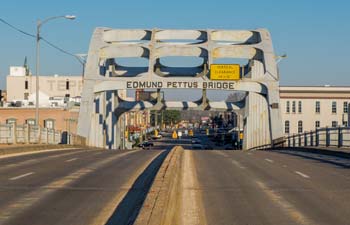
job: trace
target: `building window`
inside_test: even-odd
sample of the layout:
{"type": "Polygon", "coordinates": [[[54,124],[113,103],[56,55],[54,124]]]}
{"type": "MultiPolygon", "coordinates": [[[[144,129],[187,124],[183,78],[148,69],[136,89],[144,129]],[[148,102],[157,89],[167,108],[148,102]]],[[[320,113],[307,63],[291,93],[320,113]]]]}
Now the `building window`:
{"type": "Polygon", "coordinates": [[[48,119],[44,120],[44,127],[48,129],[54,129],[54,121],[55,123],[54,119],[48,119]]]}
{"type": "Polygon", "coordinates": [[[285,133],[288,134],[290,133],[290,123],[287,119],[287,121],[285,121],[285,133]]]}
{"type": "Polygon", "coordinates": [[[31,119],[27,119],[26,122],[25,120],[26,124],[31,125],[35,125],[35,119],[29,118],[31,119]]]}
{"type": "Polygon", "coordinates": [[[320,121],[315,121],[315,126],[316,130],[318,128],[320,128],[320,121]]]}
{"type": "Polygon", "coordinates": [[[338,122],[336,121],[332,121],[332,127],[334,128],[338,126],[338,122]]]}
{"type": "Polygon", "coordinates": [[[29,93],[24,93],[24,100],[28,100],[29,98],[29,93]]]}
{"type": "Polygon", "coordinates": [[[25,84],[25,90],[28,90],[28,81],[26,79],[25,84]]]}
{"type": "Polygon", "coordinates": [[[17,120],[18,119],[12,118],[10,118],[6,120],[6,124],[16,124],[17,120]]]}
{"type": "Polygon", "coordinates": [[[290,101],[287,101],[286,104],[286,113],[290,113],[290,101]]]}
{"type": "Polygon", "coordinates": [[[337,113],[337,105],[335,101],[333,101],[332,104],[332,113],[335,113],[333,114],[337,113]]]}
{"type": "Polygon", "coordinates": [[[343,121],[343,125],[344,127],[348,127],[348,122],[347,121],[343,121]]]}
{"type": "Polygon", "coordinates": [[[69,81],[67,79],[66,84],[66,90],[69,90],[70,85],[69,87],[69,81]]]}
{"type": "Polygon", "coordinates": [[[316,113],[320,113],[320,101],[316,101],[315,110],[316,113]]]}
{"type": "Polygon", "coordinates": [[[348,102],[344,102],[343,105],[343,113],[348,113],[348,102]]]}
{"type": "Polygon", "coordinates": [[[298,121],[298,133],[302,133],[303,131],[303,123],[300,119],[300,121],[298,121]]]}
{"type": "Polygon", "coordinates": [[[298,101],[298,113],[302,113],[302,102],[300,101],[298,101]]]}
{"type": "Polygon", "coordinates": [[[292,113],[295,113],[296,111],[296,103],[294,100],[292,103],[292,113]]]}

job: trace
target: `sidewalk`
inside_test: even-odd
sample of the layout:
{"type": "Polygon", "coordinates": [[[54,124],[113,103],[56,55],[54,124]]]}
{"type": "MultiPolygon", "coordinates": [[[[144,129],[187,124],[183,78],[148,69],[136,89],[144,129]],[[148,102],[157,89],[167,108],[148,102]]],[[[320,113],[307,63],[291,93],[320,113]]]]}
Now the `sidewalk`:
{"type": "Polygon", "coordinates": [[[59,145],[51,144],[53,145],[41,144],[25,144],[21,145],[19,144],[13,145],[1,144],[0,147],[0,156],[6,155],[10,155],[14,154],[30,152],[37,152],[47,150],[51,150],[58,149],[56,150],[63,149],[70,149],[77,148],[77,146],[67,145],[59,145]]]}
{"type": "Polygon", "coordinates": [[[305,147],[291,147],[272,149],[274,151],[282,150],[297,151],[313,153],[318,154],[328,155],[341,157],[350,158],[350,148],[346,148],[328,147],[322,147],[309,146],[305,147]]]}

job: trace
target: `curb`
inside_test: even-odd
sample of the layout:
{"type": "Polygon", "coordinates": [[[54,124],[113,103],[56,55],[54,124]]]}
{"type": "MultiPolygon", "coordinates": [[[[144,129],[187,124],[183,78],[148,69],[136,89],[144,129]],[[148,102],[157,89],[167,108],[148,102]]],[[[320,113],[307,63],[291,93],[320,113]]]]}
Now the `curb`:
{"type": "Polygon", "coordinates": [[[58,150],[77,149],[82,148],[83,146],[63,145],[28,145],[24,146],[11,146],[4,148],[0,148],[0,157],[7,157],[24,154],[38,153],[48,151],[58,150]]]}
{"type": "Polygon", "coordinates": [[[175,146],[168,155],[162,164],[159,170],[149,191],[138,216],[134,224],[137,225],[158,225],[179,224],[178,221],[179,207],[181,198],[179,196],[181,193],[181,169],[182,165],[183,148],[179,146],[175,146]]]}

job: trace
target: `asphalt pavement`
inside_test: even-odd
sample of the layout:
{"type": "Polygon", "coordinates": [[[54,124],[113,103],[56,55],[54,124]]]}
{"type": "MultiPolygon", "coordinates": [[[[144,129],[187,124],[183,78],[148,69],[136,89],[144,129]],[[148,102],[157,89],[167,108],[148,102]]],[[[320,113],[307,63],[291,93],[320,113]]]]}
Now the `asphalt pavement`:
{"type": "MultiPolygon", "coordinates": [[[[148,193],[154,177],[168,152],[175,145],[182,145],[186,150],[183,156],[182,193],[180,211],[183,216],[182,225],[206,224],[215,225],[340,225],[350,224],[350,158],[320,154],[313,152],[284,150],[272,151],[204,150],[191,150],[191,138],[184,138],[180,140],[173,140],[168,137],[155,141],[155,146],[148,150],[115,151],[89,150],[79,149],[75,150],[46,152],[0,159],[0,225],[10,225],[82,224],[86,225],[109,224],[133,224],[148,193]]],[[[203,138],[203,144],[211,144],[208,139],[203,138]]]]}
{"type": "Polygon", "coordinates": [[[201,150],[191,151],[198,182],[198,186],[189,188],[199,192],[204,210],[203,214],[208,224],[219,225],[229,224],[236,225],[260,225],[277,224],[290,225],[294,224],[303,225],[343,225],[350,224],[350,182],[349,159],[308,153],[290,153],[290,151],[256,151],[250,152],[236,151],[201,150]]]}
{"type": "MultiPolygon", "coordinates": [[[[91,150],[58,151],[0,159],[0,224],[28,224],[33,225],[46,224],[80,224],[84,225],[93,224],[104,224],[115,210],[118,205],[130,191],[138,178],[153,161],[157,160],[161,163],[159,157],[166,151],[155,150],[112,151],[91,150]]],[[[138,185],[141,189],[145,187],[138,185]]],[[[151,179],[152,175],[146,178],[151,179]]]]}

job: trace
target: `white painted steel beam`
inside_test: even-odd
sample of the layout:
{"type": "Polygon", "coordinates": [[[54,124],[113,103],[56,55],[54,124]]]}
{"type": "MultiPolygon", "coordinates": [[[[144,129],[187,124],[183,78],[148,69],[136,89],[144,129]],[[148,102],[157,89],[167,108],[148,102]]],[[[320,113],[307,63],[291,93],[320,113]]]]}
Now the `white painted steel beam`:
{"type": "Polygon", "coordinates": [[[111,148],[120,148],[122,135],[120,116],[112,113],[119,109],[123,111],[165,107],[174,109],[203,110],[240,110],[246,120],[244,145],[247,149],[270,143],[283,136],[278,88],[279,84],[279,76],[276,64],[270,33],[265,29],[249,30],[208,30],[138,29],[114,29],[101,27],[96,29],[92,36],[85,69],[83,90],[78,125],[78,134],[87,138],[89,145],[111,148]],[[118,90],[143,89],[147,88],[158,89],[196,89],[211,90],[244,91],[249,93],[244,103],[206,102],[125,102],[116,95],[118,90]],[[222,80],[214,81],[210,79],[210,66],[220,58],[243,59],[248,59],[248,65],[240,65],[243,72],[239,81],[222,80]],[[180,64],[174,67],[166,67],[159,64],[159,59],[168,56],[180,57],[184,56],[199,57],[203,58],[203,64],[199,67],[188,68],[180,64]],[[128,57],[142,57],[148,59],[147,67],[130,67],[117,65],[118,58],[126,58],[128,57]]]}

